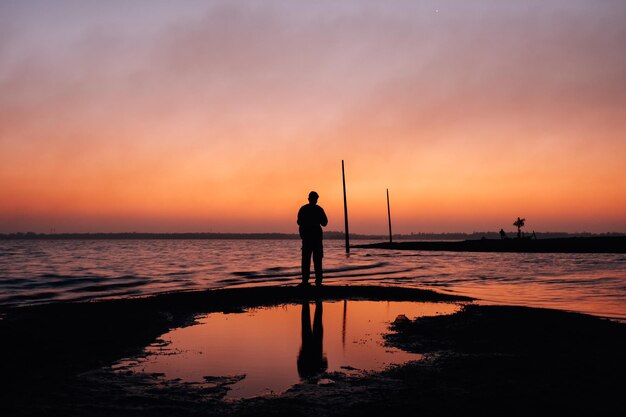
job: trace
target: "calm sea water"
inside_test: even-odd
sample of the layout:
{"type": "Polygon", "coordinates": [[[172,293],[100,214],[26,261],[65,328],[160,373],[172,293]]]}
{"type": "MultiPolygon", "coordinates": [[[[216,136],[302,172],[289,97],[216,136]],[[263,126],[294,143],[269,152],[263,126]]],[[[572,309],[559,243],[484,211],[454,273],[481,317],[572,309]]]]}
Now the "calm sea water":
{"type": "MultiPolygon", "coordinates": [[[[0,241],[0,302],[2,306],[149,295],[164,292],[240,286],[257,286],[277,284],[296,284],[299,280],[299,258],[300,242],[296,240],[68,240],[42,241],[0,241]]],[[[475,297],[486,303],[501,303],[555,308],[583,312],[626,321],[626,254],[530,254],[385,251],[353,248],[351,256],[346,257],[341,241],[325,241],[325,282],[329,284],[360,284],[393,285],[433,289],[438,291],[475,297]]]]}

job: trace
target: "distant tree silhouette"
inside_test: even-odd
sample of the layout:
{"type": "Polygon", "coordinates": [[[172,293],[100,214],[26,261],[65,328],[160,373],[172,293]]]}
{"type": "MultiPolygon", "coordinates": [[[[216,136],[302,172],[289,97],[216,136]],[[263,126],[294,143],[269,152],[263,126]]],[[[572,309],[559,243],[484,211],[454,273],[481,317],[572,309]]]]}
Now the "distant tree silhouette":
{"type": "Polygon", "coordinates": [[[516,221],[512,224],[517,227],[518,231],[517,235],[519,239],[520,237],[521,239],[521,226],[522,228],[525,224],[525,218],[522,218],[518,217],[516,221]]]}

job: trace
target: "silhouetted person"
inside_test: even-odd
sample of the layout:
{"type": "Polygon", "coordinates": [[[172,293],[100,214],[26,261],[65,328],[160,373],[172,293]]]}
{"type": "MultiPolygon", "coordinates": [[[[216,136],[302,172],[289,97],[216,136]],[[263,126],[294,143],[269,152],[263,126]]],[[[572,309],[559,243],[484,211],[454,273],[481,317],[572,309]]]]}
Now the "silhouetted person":
{"type": "Polygon", "coordinates": [[[313,325],[311,329],[310,311],[309,302],[302,302],[301,323],[301,328],[302,342],[297,361],[297,367],[300,377],[304,379],[310,378],[324,372],[328,366],[328,362],[323,352],[323,328],[322,319],[323,309],[321,300],[316,302],[313,325]]]}
{"type": "Polygon", "coordinates": [[[501,230],[499,232],[501,238],[503,241],[506,237],[506,234],[504,230],[501,227],[501,230]]]}
{"type": "Polygon", "coordinates": [[[315,191],[311,191],[308,197],[309,203],[301,207],[298,213],[297,222],[299,226],[299,233],[302,240],[302,284],[307,285],[310,277],[310,269],[311,255],[313,259],[316,279],[316,285],[321,285],[323,277],[322,269],[323,247],[323,233],[322,228],[328,224],[328,220],[323,208],[317,205],[319,196],[315,191]]]}

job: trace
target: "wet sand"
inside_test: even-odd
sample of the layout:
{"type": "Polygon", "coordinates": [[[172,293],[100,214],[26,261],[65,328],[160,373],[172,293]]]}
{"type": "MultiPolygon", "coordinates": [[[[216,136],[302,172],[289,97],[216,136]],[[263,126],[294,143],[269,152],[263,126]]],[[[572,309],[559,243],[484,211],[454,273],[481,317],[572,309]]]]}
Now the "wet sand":
{"type": "Polygon", "coordinates": [[[469,252],[512,252],[535,253],[626,253],[626,237],[573,237],[569,238],[531,239],[488,239],[457,241],[450,242],[446,241],[411,242],[404,241],[398,242],[388,242],[360,245],[355,245],[356,248],[407,250],[440,251],[469,252]]]}
{"type": "Polygon", "coordinates": [[[232,289],[169,294],[146,298],[84,303],[56,304],[3,310],[0,325],[2,376],[5,383],[0,395],[0,413],[13,416],[47,415],[100,416],[324,415],[453,415],[472,413],[486,415],[524,415],[550,412],[562,415],[623,415],[626,407],[622,397],[626,372],[626,325],[586,315],[520,307],[467,305],[461,312],[448,316],[426,317],[413,320],[398,318],[386,338],[389,344],[413,352],[426,354],[427,359],[392,368],[383,372],[354,374],[330,373],[315,381],[298,384],[282,395],[228,402],[222,400],[231,382],[228,377],[217,378],[209,387],[174,381],[162,381],[155,375],[115,372],[110,367],[116,360],[141,353],[142,349],[168,330],[190,324],[197,313],[224,311],[236,313],[251,307],[275,305],[318,299],[331,300],[353,299],[415,301],[466,302],[470,299],[419,290],[365,286],[344,287],[330,286],[318,290],[284,287],[232,289]]]}

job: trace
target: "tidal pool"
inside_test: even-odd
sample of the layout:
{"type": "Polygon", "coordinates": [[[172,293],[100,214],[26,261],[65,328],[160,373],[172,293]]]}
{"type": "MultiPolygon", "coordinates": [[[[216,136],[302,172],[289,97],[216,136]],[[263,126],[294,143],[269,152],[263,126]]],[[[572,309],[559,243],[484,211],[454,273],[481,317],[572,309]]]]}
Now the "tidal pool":
{"type": "Polygon", "coordinates": [[[282,392],[301,381],[317,383],[325,372],[352,372],[381,370],[390,365],[420,359],[421,355],[410,353],[384,345],[382,335],[389,331],[389,324],[401,314],[411,318],[455,313],[459,305],[443,303],[361,301],[324,301],[251,309],[241,313],[214,313],[198,316],[194,325],[173,330],[161,336],[157,342],[147,347],[141,357],[121,362],[116,368],[152,374],[162,374],[165,379],[204,384],[228,377],[229,390],[226,398],[241,398],[282,392]]]}

